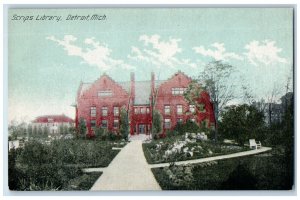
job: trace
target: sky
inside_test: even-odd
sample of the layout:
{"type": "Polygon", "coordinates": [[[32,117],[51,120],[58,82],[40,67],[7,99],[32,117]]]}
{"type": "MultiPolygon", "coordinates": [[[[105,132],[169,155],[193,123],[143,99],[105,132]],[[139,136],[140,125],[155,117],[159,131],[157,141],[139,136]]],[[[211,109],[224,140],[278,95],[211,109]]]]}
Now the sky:
{"type": "Polygon", "coordinates": [[[180,70],[191,77],[197,77],[204,69],[205,65],[214,60],[220,60],[233,66],[235,70],[232,80],[237,86],[246,85],[256,99],[266,98],[275,88],[279,91],[278,97],[284,94],[288,77],[292,78],[293,58],[293,10],[289,8],[164,8],[105,9],[9,9],[8,17],[8,120],[29,121],[40,115],[55,114],[66,114],[74,119],[76,110],[71,106],[75,101],[76,94],[80,81],[87,82],[93,82],[104,73],[109,74],[115,81],[130,81],[130,71],[135,73],[136,80],[150,80],[150,75],[152,71],[156,73],[156,79],[165,80],[180,70]],[[86,16],[94,14],[105,16],[105,20],[65,20],[70,15],[86,16]],[[44,16],[60,16],[62,21],[50,20],[39,20],[44,16]]]}

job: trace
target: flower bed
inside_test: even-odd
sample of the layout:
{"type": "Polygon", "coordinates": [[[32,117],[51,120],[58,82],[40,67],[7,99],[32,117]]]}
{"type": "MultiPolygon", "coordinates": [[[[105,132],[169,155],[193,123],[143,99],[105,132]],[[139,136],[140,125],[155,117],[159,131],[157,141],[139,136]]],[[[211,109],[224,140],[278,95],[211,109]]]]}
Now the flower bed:
{"type": "Polygon", "coordinates": [[[163,140],[155,141],[148,143],[144,143],[143,146],[144,153],[148,163],[153,164],[160,163],[181,161],[209,157],[215,156],[235,153],[243,151],[248,150],[247,147],[240,146],[231,144],[216,144],[212,142],[207,140],[203,141],[204,140],[191,139],[185,136],[180,136],[178,137],[168,138],[163,140]]]}

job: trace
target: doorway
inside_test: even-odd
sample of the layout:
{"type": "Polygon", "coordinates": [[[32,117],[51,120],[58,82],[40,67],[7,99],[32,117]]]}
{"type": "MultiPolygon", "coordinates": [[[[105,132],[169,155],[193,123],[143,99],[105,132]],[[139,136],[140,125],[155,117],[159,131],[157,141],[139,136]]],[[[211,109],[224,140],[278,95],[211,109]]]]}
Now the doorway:
{"type": "Polygon", "coordinates": [[[144,124],[139,124],[138,128],[139,132],[139,134],[145,134],[146,132],[146,125],[144,124]]]}

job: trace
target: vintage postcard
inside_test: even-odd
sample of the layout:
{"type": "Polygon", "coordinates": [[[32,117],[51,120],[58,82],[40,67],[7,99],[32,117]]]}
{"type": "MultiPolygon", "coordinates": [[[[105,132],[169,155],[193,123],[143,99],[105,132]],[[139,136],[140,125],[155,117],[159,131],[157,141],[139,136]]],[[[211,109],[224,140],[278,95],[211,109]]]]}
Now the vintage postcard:
{"type": "Polygon", "coordinates": [[[8,187],[10,191],[129,191],[190,190],[198,191],[217,190],[293,190],[294,186],[294,29],[294,7],[228,8],[115,8],[26,9],[8,8],[8,33],[8,187]]]}

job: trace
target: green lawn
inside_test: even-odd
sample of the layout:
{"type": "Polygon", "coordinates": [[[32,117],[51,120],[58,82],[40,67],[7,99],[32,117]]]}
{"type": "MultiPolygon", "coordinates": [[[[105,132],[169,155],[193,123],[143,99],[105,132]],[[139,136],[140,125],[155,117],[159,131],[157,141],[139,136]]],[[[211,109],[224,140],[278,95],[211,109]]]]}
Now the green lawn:
{"type": "Polygon", "coordinates": [[[247,147],[230,144],[220,143],[216,144],[210,141],[200,141],[192,143],[187,143],[182,147],[180,152],[174,153],[166,157],[166,151],[171,150],[174,146],[175,141],[185,141],[180,137],[174,137],[162,140],[154,140],[149,143],[143,143],[143,148],[144,154],[148,163],[152,164],[181,161],[196,159],[215,156],[235,153],[248,150],[250,149],[247,147]],[[189,152],[193,152],[192,155],[183,151],[185,148],[189,152]]]}
{"type": "Polygon", "coordinates": [[[159,183],[163,190],[288,190],[292,188],[293,175],[291,165],[285,156],[267,153],[258,155],[238,158],[228,159],[212,162],[197,164],[193,165],[175,166],[160,168],[153,168],[152,171],[156,179],[159,183]]]}

